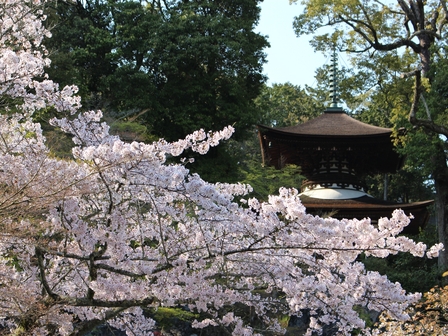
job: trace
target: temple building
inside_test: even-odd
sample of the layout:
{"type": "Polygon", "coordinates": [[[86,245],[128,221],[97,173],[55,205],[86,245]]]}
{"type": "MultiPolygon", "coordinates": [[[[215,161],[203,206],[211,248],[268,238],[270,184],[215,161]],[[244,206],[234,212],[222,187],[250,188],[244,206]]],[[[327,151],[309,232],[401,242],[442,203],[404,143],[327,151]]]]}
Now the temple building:
{"type": "MultiPolygon", "coordinates": [[[[363,182],[364,177],[369,175],[393,173],[402,167],[404,160],[394,149],[391,129],[373,126],[359,121],[351,117],[338,105],[336,84],[332,84],[332,104],[319,117],[295,126],[276,128],[258,125],[263,163],[280,169],[287,164],[294,164],[301,167],[301,172],[306,178],[301,187],[300,199],[309,213],[317,215],[329,215],[335,218],[370,218],[374,224],[380,217],[390,217],[393,211],[399,208],[414,216],[409,226],[405,229],[405,233],[415,234],[425,225],[429,217],[428,206],[432,204],[433,200],[411,203],[399,203],[378,199],[369,195],[363,182]]],[[[332,69],[335,73],[336,64],[332,69]]]]}

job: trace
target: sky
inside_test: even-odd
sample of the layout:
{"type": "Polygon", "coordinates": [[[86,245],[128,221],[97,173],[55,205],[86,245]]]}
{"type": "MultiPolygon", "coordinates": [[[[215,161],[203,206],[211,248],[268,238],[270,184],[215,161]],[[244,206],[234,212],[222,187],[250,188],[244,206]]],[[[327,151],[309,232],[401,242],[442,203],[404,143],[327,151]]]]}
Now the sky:
{"type": "Polygon", "coordinates": [[[267,37],[271,47],[265,50],[268,62],[264,64],[264,74],[268,76],[268,86],[277,83],[284,83],[288,82],[303,87],[307,85],[315,87],[316,82],[314,78],[316,69],[329,62],[323,54],[314,52],[308,41],[310,37],[304,36],[297,38],[293,29],[293,19],[302,12],[302,6],[299,4],[289,4],[289,0],[264,0],[261,4],[261,15],[256,31],[267,37]]]}

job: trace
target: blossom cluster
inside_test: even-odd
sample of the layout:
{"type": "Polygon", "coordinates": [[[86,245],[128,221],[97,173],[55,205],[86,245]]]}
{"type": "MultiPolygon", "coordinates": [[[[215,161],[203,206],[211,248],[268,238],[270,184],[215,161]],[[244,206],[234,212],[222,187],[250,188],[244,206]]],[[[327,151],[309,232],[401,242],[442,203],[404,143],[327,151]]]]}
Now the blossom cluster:
{"type": "MultiPolygon", "coordinates": [[[[73,161],[55,158],[47,147],[40,126],[31,121],[30,113],[46,104],[72,113],[77,105],[74,87],[60,90],[45,80],[38,85],[32,80],[46,62],[42,51],[32,52],[31,45],[38,46],[44,31],[36,7],[40,1],[8,0],[0,11],[0,19],[8,29],[1,38],[20,38],[21,49],[0,60],[0,67],[5,74],[0,79],[0,89],[3,95],[23,98],[22,113],[11,115],[5,113],[0,116],[0,208],[2,234],[0,240],[0,325],[14,333],[20,330],[32,335],[45,335],[51,332],[63,335],[82,333],[105,321],[129,334],[150,335],[155,325],[150,312],[160,307],[185,307],[199,314],[193,328],[220,325],[234,335],[257,334],[232,307],[237,303],[250,307],[266,329],[274,333],[283,332],[273,314],[301,315],[305,309],[311,313],[310,334],[327,323],[337,327],[341,334],[349,334],[354,328],[365,329],[364,322],[356,311],[356,306],[386,312],[396,320],[407,319],[406,308],[420,298],[420,294],[406,293],[400,285],[375,272],[368,272],[357,259],[361,254],[383,257],[400,252],[409,252],[418,256],[435,257],[442,246],[438,245],[427,250],[425,245],[397,235],[411,220],[399,209],[374,228],[369,219],[339,220],[308,215],[300,201],[297,190],[282,188],[265,202],[249,198],[250,186],[239,184],[212,184],[189,172],[184,164],[167,163],[167,157],[180,156],[187,148],[202,153],[231,136],[233,128],[229,127],[219,132],[198,131],[176,142],[126,143],[109,133],[108,126],[101,122],[101,111],[84,112],[75,117],[54,119],[53,124],[74,137],[73,161]],[[39,66],[20,64],[21,52],[32,54],[39,66]],[[7,19],[24,23],[17,27],[7,19]]],[[[7,40],[0,40],[3,50],[9,50],[7,40]]]]}
{"type": "Polygon", "coordinates": [[[14,102],[20,99],[21,103],[13,106],[6,105],[4,109],[19,109],[29,114],[36,110],[51,106],[60,112],[65,111],[74,113],[80,108],[80,98],[74,95],[77,91],[76,86],[68,86],[60,90],[58,85],[47,78],[43,69],[50,64],[50,60],[47,56],[48,52],[42,44],[44,37],[51,37],[50,33],[43,25],[44,16],[42,10],[45,1],[35,0],[2,0],[0,7],[0,94],[14,98],[14,102]],[[35,80],[39,77],[46,78],[41,81],[35,80]]]}
{"type": "MultiPolygon", "coordinates": [[[[1,258],[2,324],[12,330],[20,327],[26,313],[41,309],[41,314],[30,315],[32,331],[45,333],[46,327],[57,325],[59,335],[70,334],[85,324],[73,321],[110,320],[111,325],[144,335],[150,334],[155,322],[144,314],[145,309],[186,306],[204,316],[192,325],[197,328],[220,324],[239,336],[256,332],[228,308],[238,302],[251,307],[270,331],[282,332],[277,320],[268,318],[270,310],[296,316],[311,308],[312,321],[310,331],[319,329],[325,324],[332,324],[348,335],[353,328],[365,328],[355,308],[361,306],[378,311],[386,310],[397,320],[407,319],[405,309],[420,298],[420,294],[410,294],[377,272],[367,272],[357,259],[361,253],[381,257],[400,252],[409,252],[422,257],[427,247],[397,234],[411,221],[402,211],[396,210],[390,219],[382,218],[377,228],[367,220],[339,220],[308,215],[300,201],[297,190],[282,188],[266,202],[243,198],[252,188],[241,184],[212,184],[189,172],[183,164],[166,164],[166,157],[179,147],[179,142],[171,144],[162,140],[151,144],[122,142],[118,137],[109,136],[97,113],[88,112],[73,120],[55,120],[54,124],[87,141],[74,148],[76,162],[53,159],[46,147],[38,125],[9,118],[1,127],[0,134],[7,141],[0,146],[2,169],[0,179],[6,187],[2,194],[0,210],[10,226],[1,237],[1,258]],[[18,207],[23,205],[28,210],[17,220],[18,207]],[[39,210],[43,216],[35,218],[28,215],[39,210]],[[282,298],[267,294],[281,291],[282,298]]],[[[194,140],[208,143],[227,138],[227,132],[194,140]]],[[[426,251],[427,257],[434,257],[443,246],[437,245],[426,251]]],[[[190,148],[195,141],[187,140],[184,148],[190,148]]]]}

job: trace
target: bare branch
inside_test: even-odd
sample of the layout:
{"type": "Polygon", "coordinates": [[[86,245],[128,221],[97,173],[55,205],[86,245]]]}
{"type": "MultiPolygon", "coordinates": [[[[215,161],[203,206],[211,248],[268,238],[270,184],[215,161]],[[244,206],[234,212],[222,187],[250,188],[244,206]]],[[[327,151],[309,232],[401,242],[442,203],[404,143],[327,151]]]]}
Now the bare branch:
{"type": "Polygon", "coordinates": [[[420,29],[422,30],[415,31],[409,38],[410,40],[415,37],[418,37],[422,35],[430,36],[434,38],[441,39],[441,35],[438,33],[434,31],[430,30],[420,29]]]}
{"type": "Polygon", "coordinates": [[[418,75],[416,74],[422,71],[419,69],[417,69],[410,72],[404,73],[403,73],[399,76],[402,78],[407,78],[412,77],[418,75]]]}
{"type": "Polygon", "coordinates": [[[104,264],[95,264],[95,267],[99,269],[103,269],[113,273],[124,275],[133,278],[142,278],[146,276],[146,274],[144,273],[136,273],[120,269],[104,264]]]}
{"type": "MultiPolygon", "coordinates": [[[[86,256],[80,256],[75,254],[63,252],[60,252],[47,249],[41,246],[38,246],[39,250],[46,254],[56,255],[57,256],[67,258],[75,259],[84,261],[88,261],[92,258],[91,257],[90,255],[86,256]]],[[[93,260],[107,260],[111,258],[109,256],[99,255],[95,255],[93,260]]]]}
{"type": "Polygon", "coordinates": [[[108,308],[117,307],[122,308],[141,307],[150,306],[156,302],[155,298],[151,297],[146,298],[137,300],[101,300],[84,298],[70,297],[66,297],[60,296],[56,304],[66,304],[70,306],[83,307],[103,307],[108,308]]]}
{"type": "MultiPolygon", "coordinates": [[[[435,124],[431,119],[429,114],[428,120],[422,119],[417,118],[416,114],[417,114],[418,107],[423,91],[421,83],[421,70],[417,70],[414,74],[415,78],[415,85],[414,89],[413,100],[409,114],[409,120],[411,124],[418,127],[422,127],[430,131],[432,131],[438,134],[442,134],[448,137],[448,128],[441,125],[435,124]]],[[[429,113],[428,109],[426,113],[429,113]]]]}
{"type": "Polygon", "coordinates": [[[432,121],[431,114],[425,98],[423,94],[422,95],[421,93],[420,98],[424,106],[429,121],[432,121]]]}
{"type": "Polygon", "coordinates": [[[39,270],[40,274],[41,282],[47,294],[54,300],[58,300],[59,298],[58,294],[53,293],[50,287],[46,278],[44,262],[44,253],[37,245],[35,248],[35,253],[37,257],[39,270]]]}

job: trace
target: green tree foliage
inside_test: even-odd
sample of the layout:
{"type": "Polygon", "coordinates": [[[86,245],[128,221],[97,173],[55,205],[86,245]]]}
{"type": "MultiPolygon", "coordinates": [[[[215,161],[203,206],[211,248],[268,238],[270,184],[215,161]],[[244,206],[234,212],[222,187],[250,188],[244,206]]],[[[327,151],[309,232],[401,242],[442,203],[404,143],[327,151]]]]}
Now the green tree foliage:
{"type": "Polygon", "coordinates": [[[381,175],[377,175],[366,179],[366,183],[369,194],[382,200],[386,190],[386,199],[390,201],[408,203],[432,199],[434,195],[434,187],[432,181],[423,173],[420,168],[407,163],[399,171],[393,174],[381,175]]]}
{"type": "Polygon", "coordinates": [[[238,164],[238,181],[252,186],[253,191],[249,196],[262,200],[268,200],[268,196],[278,194],[279,188],[284,187],[300,189],[301,183],[304,178],[299,167],[292,165],[287,165],[281,169],[275,169],[274,167],[264,166],[262,162],[261,150],[257,130],[254,130],[249,137],[243,141],[237,141],[231,140],[229,146],[239,159],[238,164]]]}
{"type": "Polygon", "coordinates": [[[300,173],[300,168],[294,165],[287,165],[281,169],[276,169],[272,167],[262,166],[259,161],[250,161],[245,163],[245,165],[240,168],[240,172],[243,182],[251,185],[253,189],[252,196],[262,200],[267,200],[269,195],[273,195],[277,194],[280,187],[285,186],[292,187],[299,189],[304,177],[300,173]]]}
{"type": "Polygon", "coordinates": [[[436,123],[448,128],[448,118],[447,120],[448,112],[448,62],[447,58],[448,47],[445,43],[441,48],[435,50],[433,65],[430,72],[431,84],[427,94],[426,93],[427,103],[430,107],[429,113],[431,117],[436,123]]]}
{"type": "Polygon", "coordinates": [[[272,87],[265,86],[260,94],[255,101],[257,107],[261,112],[260,123],[265,125],[278,127],[291,126],[304,122],[320,114],[324,109],[323,101],[315,97],[312,92],[310,93],[311,88],[304,89],[290,83],[283,84],[273,84],[272,87]]]}
{"type": "Polygon", "coordinates": [[[73,82],[79,87],[79,93],[83,99],[84,108],[99,108],[105,106],[99,103],[101,93],[105,88],[105,79],[116,70],[118,63],[118,58],[114,50],[115,40],[107,28],[111,26],[112,19],[108,12],[108,2],[90,1],[83,2],[57,1],[53,7],[48,6],[46,10],[48,14],[47,24],[51,29],[53,38],[46,40],[52,61],[51,67],[47,70],[50,76],[54,76],[55,80],[62,86],[73,82]]]}
{"type": "Polygon", "coordinates": [[[107,112],[143,112],[139,118],[151,127],[153,134],[170,140],[177,139],[197,129],[216,130],[233,123],[237,130],[237,136],[255,122],[257,113],[253,101],[258,94],[265,79],[261,72],[265,57],[263,50],[268,44],[266,38],[253,31],[259,17],[258,0],[229,0],[215,1],[207,0],[142,2],[127,0],[80,0],[75,2],[57,2],[50,14],[53,37],[48,41],[49,47],[53,52],[53,61],[48,73],[62,84],[69,82],[79,85],[84,105],[89,108],[101,108],[107,112]]]}
{"type": "MultiPolygon", "coordinates": [[[[169,140],[176,140],[198,129],[219,130],[228,125],[233,125],[236,129],[235,138],[241,139],[247,136],[247,130],[258,121],[258,112],[253,101],[258,95],[265,80],[261,70],[265,60],[264,48],[268,46],[266,38],[252,31],[259,20],[259,0],[230,0],[150,1],[144,2],[128,0],[57,1],[48,11],[49,17],[48,24],[52,29],[53,37],[46,42],[52,54],[52,63],[48,71],[49,75],[62,85],[74,83],[79,86],[83,104],[86,109],[102,109],[117,133],[129,135],[129,127],[136,122],[145,126],[145,134],[139,133],[139,138],[153,139],[159,137],[169,140]]],[[[211,182],[229,182],[237,180],[237,159],[231,150],[224,147],[211,149],[206,157],[194,155],[196,162],[189,167],[211,182]]]]}
{"type": "MultiPolygon", "coordinates": [[[[168,112],[160,123],[162,129],[171,128],[175,125],[188,133],[200,127],[214,130],[233,123],[239,131],[246,129],[253,124],[257,116],[253,101],[259,94],[264,78],[261,73],[264,60],[263,48],[267,46],[266,39],[252,31],[259,17],[258,1],[251,0],[215,1],[181,1],[171,10],[182,14],[170,16],[168,24],[162,25],[161,37],[156,47],[156,53],[161,55],[161,69],[165,79],[159,87],[164,109],[168,112]]],[[[180,137],[178,133],[169,136],[176,138],[180,137]]]]}

